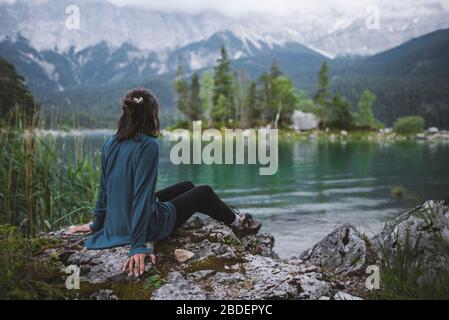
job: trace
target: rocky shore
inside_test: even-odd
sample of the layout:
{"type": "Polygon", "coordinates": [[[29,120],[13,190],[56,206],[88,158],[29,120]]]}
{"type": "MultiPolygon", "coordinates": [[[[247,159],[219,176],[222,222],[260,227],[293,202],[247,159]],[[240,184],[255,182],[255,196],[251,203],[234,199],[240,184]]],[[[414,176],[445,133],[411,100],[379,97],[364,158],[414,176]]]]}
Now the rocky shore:
{"type": "Polygon", "coordinates": [[[403,135],[395,133],[391,128],[380,129],[375,131],[364,131],[328,130],[319,130],[317,129],[305,131],[297,131],[293,133],[288,133],[285,135],[295,137],[301,139],[315,141],[314,140],[336,142],[343,142],[353,140],[372,142],[383,142],[408,141],[417,141],[433,143],[447,143],[449,140],[449,131],[445,130],[439,130],[434,127],[432,127],[420,133],[413,135],[403,135]]]}
{"type": "MultiPolygon", "coordinates": [[[[271,235],[263,233],[238,239],[227,226],[209,219],[192,218],[171,238],[155,244],[155,251],[158,257],[158,266],[147,266],[145,274],[138,278],[122,273],[121,268],[128,251],[127,247],[90,251],[82,247],[86,235],[68,235],[64,230],[40,235],[44,238],[56,240],[58,244],[45,250],[40,257],[43,261],[51,262],[52,266],[64,272],[69,265],[75,265],[80,271],[80,289],[71,291],[70,298],[81,299],[289,299],[367,299],[372,293],[365,285],[367,277],[366,268],[371,265],[380,266],[386,251],[393,252],[405,241],[409,241],[409,235],[414,239],[426,239],[419,246],[419,252],[426,258],[428,270],[437,270],[448,266],[433,235],[438,234],[445,239],[449,239],[449,207],[445,201],[433,201],[405,213],[387,225],[381,233],[370,239],[351,225],[341,225],[309,250],[287,259],[280,258],[273,249],[275,239],[271,235]],[[428,216],[422,214],[423,210],[431,212],[431,223],[428,216]]],[[[67,274],[61,273],[61,279],[67,278],[67,274]]]]}

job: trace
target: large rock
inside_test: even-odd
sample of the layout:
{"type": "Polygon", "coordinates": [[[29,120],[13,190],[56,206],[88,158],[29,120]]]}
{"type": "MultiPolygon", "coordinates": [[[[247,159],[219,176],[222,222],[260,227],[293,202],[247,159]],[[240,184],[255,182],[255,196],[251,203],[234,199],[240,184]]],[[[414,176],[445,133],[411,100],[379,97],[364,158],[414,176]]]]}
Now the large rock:
{"type": "Polygon", "coordinates": [[[302,253],[301,257],[307,264],[320,266],[328,270],[337,274],[346,275],[353,273],[359,273],[364,272],[368,262],[374,262],[373,258],[373,254],[369,248],[369,244],[366,239],[356,228],[349,224],[345,224],[337,228],[322,240],[316,244],[310,249],[302,253]]]}
{"type": "Polygon", "coordinates": [[[91,301],[92,300],[118,300],[117,296],[116,296],[112,290],[108,289],[100,289],[100,290],[94,293],[89,297],[91,301]]]}
{"type": "Polygon", "coordinates": [[[439,132],[439,131],[437,127],[431,127],[427,129],[427,132],[430,134],[434,134],[439,132]]]}
{"type": "Polygon", "coordinates": [[[175,252],[175,256],[178,262],[183,263],[189,260],[195,256],[196,255],[192,252],[187,250],[181,249],[176,249],[175,252]]]}
{"type": "Polygon", "coordinates": [[[297,110],[293,112],[292,119],[294,129],[298,131],[302,131],[314,129],[318,128],[319,123],[319,119],[312,113],[307,113],[297,110]]]}
{"type": "MultiPolygon", "coordinates": [[[[338,291],[346,292],[344,282],[339,280],[338,274],[331,275],[317,266],[306,263],[298,259],[280,259],[273,250],[274,238],[270,235],[262,233],[238,239],[228,226],[211,219],[192,218],[170,238],[155,244],[155,252],[158,257],[157,267],[146,265],[146,272],[138,278],[123,273],[121,267],[126,260],[129,247],[123,247],[101,250],[86,250],[82,245],[87,235],[69,235],[61,231],[49,233],[42,236],[60,239],[58,246],[46,250],[42,256],[60,265],[61,269],[68,265],[75,265],[80,268],[81,282],[77,297],[81,299],[251,299],[333,299],[338,291]]],[[[357,246],[350,232],[350,246],[357,246]]]]}
{"type": "Polygon", "coordinates": [[[334,300],[363,300],[362,298],[355,296],[349,294],[344,292],[337,292],[334,296],[334,300]]]}
{"type": "Polygon", "coordinates": [[[409,248],[415,259],[420,261],[424,264],[423,269],[428,276],[437,277],[439,272],[443,269],[449,272],[449,203],[446,201],[428,201],[421,205],[401,215],[392,221],[386,224],[382,232],[373,238],[373,242],[378,248],[380,252],[384,254],[384,258],[389,259],[409,248]]]}
{"type": "Polygon", "coordinates": [[[196,284],[192,281],[188,280],[179,272],[171,272],[168,276],[168,283],[163,286],[155,291],[152,297],[155,300],[202,300],[206,299],[206,295],[202,288],[196,284]]]}

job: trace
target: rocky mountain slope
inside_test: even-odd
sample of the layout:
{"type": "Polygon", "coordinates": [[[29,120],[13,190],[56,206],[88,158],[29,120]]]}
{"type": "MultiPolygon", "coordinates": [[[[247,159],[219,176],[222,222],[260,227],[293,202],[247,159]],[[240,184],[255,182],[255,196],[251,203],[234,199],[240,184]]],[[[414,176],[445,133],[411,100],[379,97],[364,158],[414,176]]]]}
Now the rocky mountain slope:
{"type": "Polygon", "coordinates": [[[288,70],[292,68],[301,72],[307,79],[314,75],[322,62],[329,59],[325,56],[305,46],[295,42],[290,42],[280,45],[271,45],[265,42],[252,43],[243,41],[231,32],[219,32],[206,39],[188,44],[162,56],[154,51],[141,50],[129,42],[125,42],[118,47],[113,47],[104,41],[76,52],[73,46],[69,51],[64,52],[53,49],[37,50],[27,38],[20,36],[16,38],[6,38],[0,42],[0,55],[15,66],[19,73],[26,77],[28,86],[40,97],[47,97],[53,92],[63,92],[90,86],[98,87],[131,82],[139,83],[152,79],[172,79],[179,63],[186,72],[200,71],[213,67],[220,56],[220,48],[224,44],[236,70],[245,70],[251,77],[256,78],[272,64],[273,60],[277,60],[283,69],[288,70]]]}

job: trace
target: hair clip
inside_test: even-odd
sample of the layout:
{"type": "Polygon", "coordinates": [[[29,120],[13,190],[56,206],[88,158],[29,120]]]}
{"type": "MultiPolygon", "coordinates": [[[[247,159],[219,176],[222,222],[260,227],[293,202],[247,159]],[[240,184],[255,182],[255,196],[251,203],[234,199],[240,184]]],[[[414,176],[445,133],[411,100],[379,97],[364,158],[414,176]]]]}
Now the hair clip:
{"type": "Polygon", "coordinates": [[[140,98],[133,98],[133,100],[136,104],[140,104],[143,103],[143,97],[138,97],[140,98]]]}

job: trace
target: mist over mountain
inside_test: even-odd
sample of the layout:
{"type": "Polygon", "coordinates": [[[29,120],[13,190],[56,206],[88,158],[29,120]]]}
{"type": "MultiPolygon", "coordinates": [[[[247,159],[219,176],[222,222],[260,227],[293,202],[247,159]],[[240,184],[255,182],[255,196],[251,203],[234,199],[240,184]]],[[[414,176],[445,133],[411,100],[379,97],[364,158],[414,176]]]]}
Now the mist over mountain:
{"type": "Polygon", "coordinates": [[[247,44],[256,46],[259,41],[273,45],[288,42],[297,42],[319,51],[325,52],[331,55],[358,54],[373,54],[396,46],[412,38],[449,26],[449,8],[436,0],[424,2],[412,2],[408,5],[384,2],[379,8],[379,29],[369,30],[365,24],[368,14],[363,6],[354,11],[347,11],[328,5],[316,13],[307,6],[284,16],[266,13],[248,13],[237,16],[231,16],[212,10],[190,13],[152,10],[140,7],[128,6],[119,7],[107,1],[91,0],[57,0],[31,1],[17,0],[12,2],[0,2],[0,27],[2,36],[14,37],[19,33],[30,40],[33,47],[39,50],[57,48],[62,51],[67,51],[73,46],[77,51],[104,41],[112,47],[119,47],[127,41],[141,50],[155,51],[164,56],[167,50],[172,50],[190,43],[203,40],[218,32],[230,31],[247,44]],[[80,30],[70,30],[65,27],[65,8],[70,5],[77,5],[80,10],[80,30]]]}

